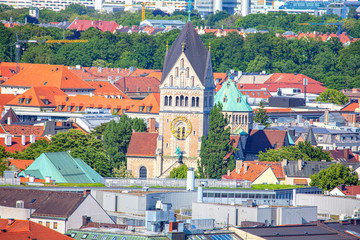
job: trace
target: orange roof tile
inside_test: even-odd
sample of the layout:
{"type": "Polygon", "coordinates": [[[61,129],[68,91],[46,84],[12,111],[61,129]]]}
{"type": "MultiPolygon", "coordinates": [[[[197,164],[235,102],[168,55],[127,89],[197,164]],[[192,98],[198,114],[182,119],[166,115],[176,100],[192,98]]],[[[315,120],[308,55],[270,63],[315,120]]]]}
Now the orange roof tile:
{"type": "Polygon", "coordinates": [[[19,136],[23,135],[27,136],[34,135],[38,137],[43,136],[44,132],[44,127],[42,126],[27,125],[17,124],[8,125],[6,124],[1,124],[4,130],[8,133],[14,136],[19,136]]]}
{"type": "Polygon", "coordinates": [[[150,77],[154,77],[158,79],[160,81],[161,81],[162,73],[161,71],[155,71],[150,73],[148,73],[150,74],[146,76],[150,77]]]}
{"type": "Polygon", "coordinates": [[[20,171],[24,170],[34,162],[34,160],[30,160],[14,159],[9,159],[10,166],[11,165],[12,165],[16,166],[19,171],[20,171]]]}
{"type": "MultiPolygon", "coordinates": [[[[5,138],[0,138],[0,145],[5,147],[5,150],[8,152],[14,153],[17,151],[19,152],[24,150],[25,149],[30,146],[31,143],[30,142],[28,138],[25,144],[26,145],[22,145],[21,141],[21,137],[12,137],[12,145],[10,146],[5,145],[5,138]]],[[[41,139],[47,139],[43,137],[37,137],[36,136],[35,141],[37,141],[41,139]]]]}
{"type": "Polygon", "coordinates": [[[160,80],[154,77],[142,77],[138,76],[134,77],[135,76],[131,76],[129,77],[124,77],[114,83],[114,85],[122,91],[126,93],[133,92],[133,93],[140,92],[144,92],[148,93],[153,92],[159,92],[160,80]]]}
{"type": "Polygon", "coordinates": [[[158,114],[160,110],[160,93],[153,93],[151,94],[150,94],[145,98],[143,100],[139,100],[134,106],[130,108],[127,112],[140,112],[140,107],[143,107],[141,112],[144,113],[148,113],[158,114]],[[149,110],[148,107],[151,107],[149,112],[147,111],[149,110]]]}
{"type": "Polygon", "coordinates": [[[354,102],[352,103],[351,103],[343,107],[340,111],[349,111],[354,112],[355,110],[355,109],[359,108],[359,103],[354,102]]]}
{"type": "Polygon", "coordinates": [[[247,180],[252,182],[254,181],[263,173],[269,168],[269,166],[263,165],[253,164],[249,163],[248,165],[247,163],[247,169],[245,173],[244,164],[238,173],[235,168],[230,174],[230,177],[233,179],[240,179],[247,180]]]}
{"type": "Polygon", "coordinates": [[[24,93],[16,96],[13,100],[10,101],[5,105],[10,106],[16,106],[37,107],[56,107],[55,96],[68,96],[62,91],[56,87],[32,87],[24,93]],[[30,99],[29,102],[25,99],[30,99]]]}
{"type": "Polygon", "coordinates": [[[115,109],[120,110],[118,114],[121,114],[121,111],[125,109],[127,110],[139,102],[141,100],[125,99],[118,99],[106,98],[102,96],[75,95],[77,96],[55,96],[55,100],[57,104],[55,111],[68,112],[84,111],[87,108],[110,108],[111,112],[114,112],[115,109]],[[62,110],[59,110],[59,106],[62,106],[62,110]],[[68,107],[72,108],[69,111],[68,107]]]}
{"type": "Polygon", "coordinates": [[[70,67],[70,70],[84,80],[116,80],[116,78],[127,76],[130,74],[130,69],[118,68],[110,68],[90,67],[79,67],[81,68],[74,67],[70,67]]]}
{"type": "Polygon", "coordinates": [[[16,97],[14,94],[0,94],[0,115],[1,117],[1,113],[4,111],[4,107],[5,105],[16,97]]]}
{"type": "Polygon", "coordinates": [[[9,225],[8,219],[0,219],[0,240],[29,239],[46,240],[50,239],[63,240],[73,240],[73,238],[67,236],[56,231],[46,227],[34,222],[27,220],[14,220],[14,222],[9,225]]]}
{"type": "Polygon", "coordinates": [[[41,87],[46,86],[57,87],[61,89],[94,89],[90,86],[78,76],[66,67],[61,65],[31,64],[17,74],[13,76],[1,85],[8,86],[35,87],[41,87]]]}
{"type": "Polygon", "coordinates": [[[149,74],[155,72],[161,72],[161,70],[145,69],[136,69],[131,73],[130,73],[129,77],[137,77],[144,74],[149,74]]]}
{"type": "Polygon", "coordinates": [[[126,95],[120,90],[112,84],[110,82],[104,81],[89,81],[88,84],[94,88],[95,88],[94,94],[98,96],[110,96],[108,95],[115,96],[113,95],[120,96],[124,99],[128,99],[130,98],[126,95]]]}
{"type": "Polygon", "coordinates": [[[131,138],[127,152],[127,156],[155,156],[156,154],[156,149],[158,133],[138,132],[133,132],[131,138]]]}
{"type": "Polygon", "coordinates": [[[113,32],[120,26],[114,21],[106,21],[98,20],[100,21],[88,20],[83,20],[75,19],[70,25],[68,28],[69,30],[73,30],[74,29],[80,31],[84,31],[92,27],[96,28],[104,32],[107,31],[113,32]]]}

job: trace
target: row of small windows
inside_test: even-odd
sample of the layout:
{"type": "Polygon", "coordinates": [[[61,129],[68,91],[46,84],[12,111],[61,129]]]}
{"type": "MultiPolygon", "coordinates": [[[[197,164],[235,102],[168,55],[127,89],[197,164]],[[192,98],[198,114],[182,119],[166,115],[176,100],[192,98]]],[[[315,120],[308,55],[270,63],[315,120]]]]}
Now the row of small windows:
{"type": "Polygon", "coordinates": [[[207,197],[212,198],[210,197],[219,198],[253,198],[251,199],[257,198],[274,199],[276,198],[275,194],[261,194],[243,193],[203,193],[203,197],[207,197]]]}
{"type": "MultiPolygon", "coordinates": [[[[53,222],[53,229],[57,229],[58,227],[58,223],[57,222],[53,222]]],[[[47,228],[50,228],[50,222],[46,221],[48,222],[45,223],[47,228]]],[[[42,221],[37,222],[42,225],[42,221]]]]}
{"type": "MultiPolygon", "coordinates": [[[[188,84],[187,79],[184,78],[183,73],[181,73],[180,80],[180,87],[184,87],[189,85],[188,84]]],[[[195,79],[193,75],[191,78],[191,83],[190,87],[194,87],[195,85],[195,79]]],[[[174,86],[174,80],[173,76],[170,76],[170,86],[174,86]]],[[[178,75],[175,76],[178,77],[178,75]]],[[[188,75],[187,77],[189,77],[188,75]]],[[[175,85],[177,85],[176,83],[175,85]]]]}
{"type": "Polygon", "coordinates": [[[228,122],[231,124],[243,124],[248,123],[248,116],[244,115],[229,115],[228,118],[228,122]]]}
{"type": "MultiPolygon", "coordinates": [[[[183,106],[187,107],[189,103],[188,104],[189,99],[186,95],[185,98],[182,94],[180,97],[178,96],[175,97],[175,106],[183,106]]],[[[199,107],[199,97],[192,97],[191,100],[191,107],[199,107]]],[[[173,97],[171,96],[165,96],[164,101],[164,105],[167,106],[172,106],[172,101],[173,97]]]]}

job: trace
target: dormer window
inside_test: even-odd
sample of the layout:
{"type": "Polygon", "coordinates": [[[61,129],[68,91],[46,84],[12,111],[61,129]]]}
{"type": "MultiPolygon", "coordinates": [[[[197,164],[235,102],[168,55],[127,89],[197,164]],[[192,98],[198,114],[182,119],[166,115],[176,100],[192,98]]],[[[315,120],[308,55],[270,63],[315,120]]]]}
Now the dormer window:
{"type": "Polygon", "coordinates": [[[148,113],[151,112],[152,106],[147,106],[146,110],[148,113]]]}
{"type": "Polygon", "coordinates": [[[137,87],[137,92],[140,92],[140,87],[137,87]]]}
{"type": "Polygon", "coordinates": [[[31,98],[26,98],[26,99],[25,103],[28,104],[30,104],[31,100],[31,98]]]}
{"type": "Polygon", "coordinates": [[[74,106],[67,106],[67,111],[70,112],[72,111],[73,107],[74,106]]]}
{"type": "Polygon", "coordinates": [[[23,98],[19,98],[19,104],[23,104],[25,99],[23,98]]]}
{"type": "Polygon", "coordinates": [[[144,106],[139,106],[139,112],[143,112],[144,108],[144,106]]]}
{"type": "Polygon", "coordinates": [[[59,105],[58,107],[58,111],[62,111],[64,107],[65,106],[59,105]]]}

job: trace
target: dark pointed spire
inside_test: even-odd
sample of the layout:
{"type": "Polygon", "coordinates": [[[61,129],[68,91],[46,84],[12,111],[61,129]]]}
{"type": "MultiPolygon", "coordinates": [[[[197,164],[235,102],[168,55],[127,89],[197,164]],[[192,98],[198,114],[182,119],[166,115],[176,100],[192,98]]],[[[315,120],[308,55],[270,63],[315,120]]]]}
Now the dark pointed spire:
{"type": "Polygon", "coordinates": [[[317,142],[315,137],[311,126],[309,126],[309,128],[305,141],[310,143],[313,146],[317,146],[317,142]]]}
{"type": "Polygon", "coordinates": [[[165,79],[182,53],[183,51],[191,64],[200,80],[203,84],[205,83],[206,73],[208,65],[208,61],[210,60],[210,52],[206,48],[197,33],[191,22],[187,22],[170,48],[167,52],[165,58],[162,76],[162,81],[165,79]]]}

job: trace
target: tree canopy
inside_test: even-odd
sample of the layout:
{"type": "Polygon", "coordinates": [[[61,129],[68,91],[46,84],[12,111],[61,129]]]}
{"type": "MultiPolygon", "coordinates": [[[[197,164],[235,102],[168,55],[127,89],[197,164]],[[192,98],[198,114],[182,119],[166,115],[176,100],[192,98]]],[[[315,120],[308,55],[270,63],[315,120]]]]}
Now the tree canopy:
{"type": "Polygon", "coordinates": [[[220,179],[227,171],[227,169],[233,170],[235,166],[233,157],[229,159],[225,160],[224,159],[227,153],[231,152],[232,146],[230,143],[230,128],[226,128],[228,123],[226,118],[221,111],[222,107],[220,103],[217,103],[211,110],[209,118],[209,129],[208,136],[202,136],[202,140],[200,154],[201,159],[198,163],[198,167],[200,178],[209,178],[220,179]]]}
{"type": "Polygon", "coordinates": [[[265,126],[265,127],[269,127],[271,125],[269,116],[268,115],[266,109],[264,109],[264,103],[261,101],[257,110],[256,108],[255,114],[253,120],[254,122],[259,123],[265,126]]]}
{"type": "Polygon", "coordinates": [[[331,161],[332,159],[329,152],[323,151],[321,147],[317,147],[311,146],[311,144],[307,142],[300,142],[295,146],[286,146],[279,149],[269,149],[265,152],[259,152],[258,156],[260,161],[280,161],[284,159],[291,161],[295,161],[301,159],[308,161],[320,161],[322,160],[331,161]]]}
{"type": "Polygon", "coordinates": [[[317,174],[311,175],[310,178],[311,180],[310,185],[313,186],[318,186],[318,187],[323,189],[324,190],[331,190],[337,186],[341,184],[350,185],[357,185],[358,183],[358,177],[357,173],[352,171],[351,169],[346,167],[342,164],[340,163],[336,163],[338,164],[332,164],[327,170],[323,169],[317,174]]]}
{"type": "MultiPolygon", "coordinates": [[[[180,165],[180,166],[173,169],[172,170],[169,177],[172,178],[183,178],[181,179],[187,178],[187,174],[188,168],[186,164],[184,164],[180,165]]],[[[195,171],[195,178],[198,178],[199,176],[198,171],[195,171]]]]}
{"type": "Polygon", "coordinates": [[[316,101],[331,103],[333,103],[339,105],[343,105],[347,103],[348,103],[349,100],[347,96],[343,94],[343,93],[333,89],[327,89],[319,95],[316,99],[316,101]]]}

